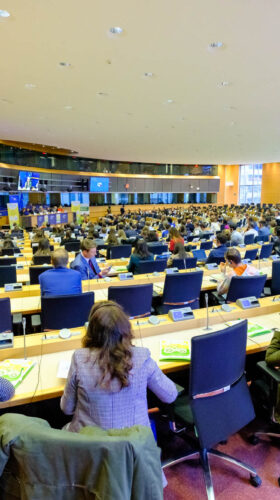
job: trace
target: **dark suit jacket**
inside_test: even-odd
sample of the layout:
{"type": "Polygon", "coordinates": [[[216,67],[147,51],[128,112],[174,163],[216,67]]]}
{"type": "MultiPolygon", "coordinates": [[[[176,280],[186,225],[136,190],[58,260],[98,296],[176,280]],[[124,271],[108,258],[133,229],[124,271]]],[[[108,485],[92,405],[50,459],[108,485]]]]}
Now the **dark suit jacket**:
{"type": "Polygon", "coordinates": [[[79,271],[82,280],[94,279],[99,277],[100,269],[97,262],[95,258],[91,259],[93,266],[96,272],[90,267],[87,261],[83,256],[81,252],[70,265],[71,269],[78,271],[79,271]]]}
{"type": "Polygon", "coordinates": [[[78,294],[82,292],[81,280],[81,276],[78,272],[67,268],[60,267],[51,269],[39,275],[39,281],[41,289],[41,295],[47,297],[45,296],[66,295],[71,295],[78,294]]]}

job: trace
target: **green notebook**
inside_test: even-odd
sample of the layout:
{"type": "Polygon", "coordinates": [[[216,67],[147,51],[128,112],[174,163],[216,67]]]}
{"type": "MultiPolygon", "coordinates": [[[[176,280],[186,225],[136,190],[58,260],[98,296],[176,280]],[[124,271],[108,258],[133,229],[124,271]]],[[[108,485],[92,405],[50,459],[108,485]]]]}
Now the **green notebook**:
{"type": "Polygon", "coordinates": [[[6,359],[0,363],[0,376],[8,380],[12,383],[15,388],[18,387],[23,380],[32,369],[36,363],[35,361],[20,359],[6,359]]]}
{"type": "Polygon", "coordinates": [[[165,340],[160,340],[160,361],[190,361],[190,353],[189,344],[187,341],[179,342],[173,342],[165,340]]]}

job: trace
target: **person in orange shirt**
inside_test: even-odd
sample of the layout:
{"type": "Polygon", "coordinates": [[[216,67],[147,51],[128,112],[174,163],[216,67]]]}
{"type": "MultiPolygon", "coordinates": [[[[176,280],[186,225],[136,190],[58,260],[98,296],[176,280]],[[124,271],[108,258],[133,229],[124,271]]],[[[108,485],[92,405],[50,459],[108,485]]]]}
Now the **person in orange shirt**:
{"type": "Polygon", "coordinates": [[[225,258],[226,262],[220,264],[221,272],[225,275],[223,280],[217,285],[217,290],[220,296],[228,292],[230,283],[232,276],[250,276],[259,275],[259,271],[255,267],[251,265],[242,263],[240,252],[235,248],[229,248],[225,254],[225,258]]]}

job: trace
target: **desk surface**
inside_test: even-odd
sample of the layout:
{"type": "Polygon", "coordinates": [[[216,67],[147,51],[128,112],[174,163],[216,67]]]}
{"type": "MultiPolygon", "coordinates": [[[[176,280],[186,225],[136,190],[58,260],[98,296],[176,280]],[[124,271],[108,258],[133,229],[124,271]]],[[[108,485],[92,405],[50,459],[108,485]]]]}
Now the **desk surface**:
{"type": "MultiPolygon", "coordinates": [[[[37,364],[18,388],[13,399],[0,404],[0,409],[7,408],[36,401],[58,397],[62,394],[65,380],[57,378],[57,371],[60,360],[66,360],[71,358],[73,351],[81,346],[81,339],[84,333],[84,328],[79,328],[72,331],[81,331],[80,335],[66,340],[58,339],[45,340],[42,333],[27,336],[27,351],[28,359],[34,359],[37,364]]],[[[132,321],[135,345],[149,347],[152,356],[164,372],[178,371],[188,366],[190,362],[159,362],[159,350],[160,340],[165,339],[175,341],[191,340],[192,336],[205,334],[206,309],[194,310],[195,319],[174,324],[167,316],[160,317],[165,321],[156,326],[148,324],[137,326],[137,320],[132,321]]],[[[228,321],[248,317],[254,322],[267,329],[279,327],[280,302],[273,301],[272,298],[261,299],[261,308],[243,311],[236,307],[231,313],[218,313],[216,307],[214,312],[210,311],[210,323],[212,329],[209,333],[225,328],[228,321]]],[[[252,338],[248,337],[247,348],[248,354],[264,350],[270,344],[272,333],[252,338]]],[[[23,356],[23,337],[16,337],[14,348],[0,351],[0,360],[8,358],[19,358],[23,356]]]]}

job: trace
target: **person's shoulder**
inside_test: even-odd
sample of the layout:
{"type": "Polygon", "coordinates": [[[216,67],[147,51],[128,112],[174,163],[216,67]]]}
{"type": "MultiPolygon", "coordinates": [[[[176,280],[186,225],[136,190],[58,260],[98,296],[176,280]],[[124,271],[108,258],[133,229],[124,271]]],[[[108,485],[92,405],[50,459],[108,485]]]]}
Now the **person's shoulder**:
{"type": "Polygon", "coordinates": [[[132,350],[133,360],[133,364],[137,363],[137,364],[141,365],[147,360],[151,358],[151,354],[148,348],[142,347],[136,347],[134,346],[132,350]]]}

